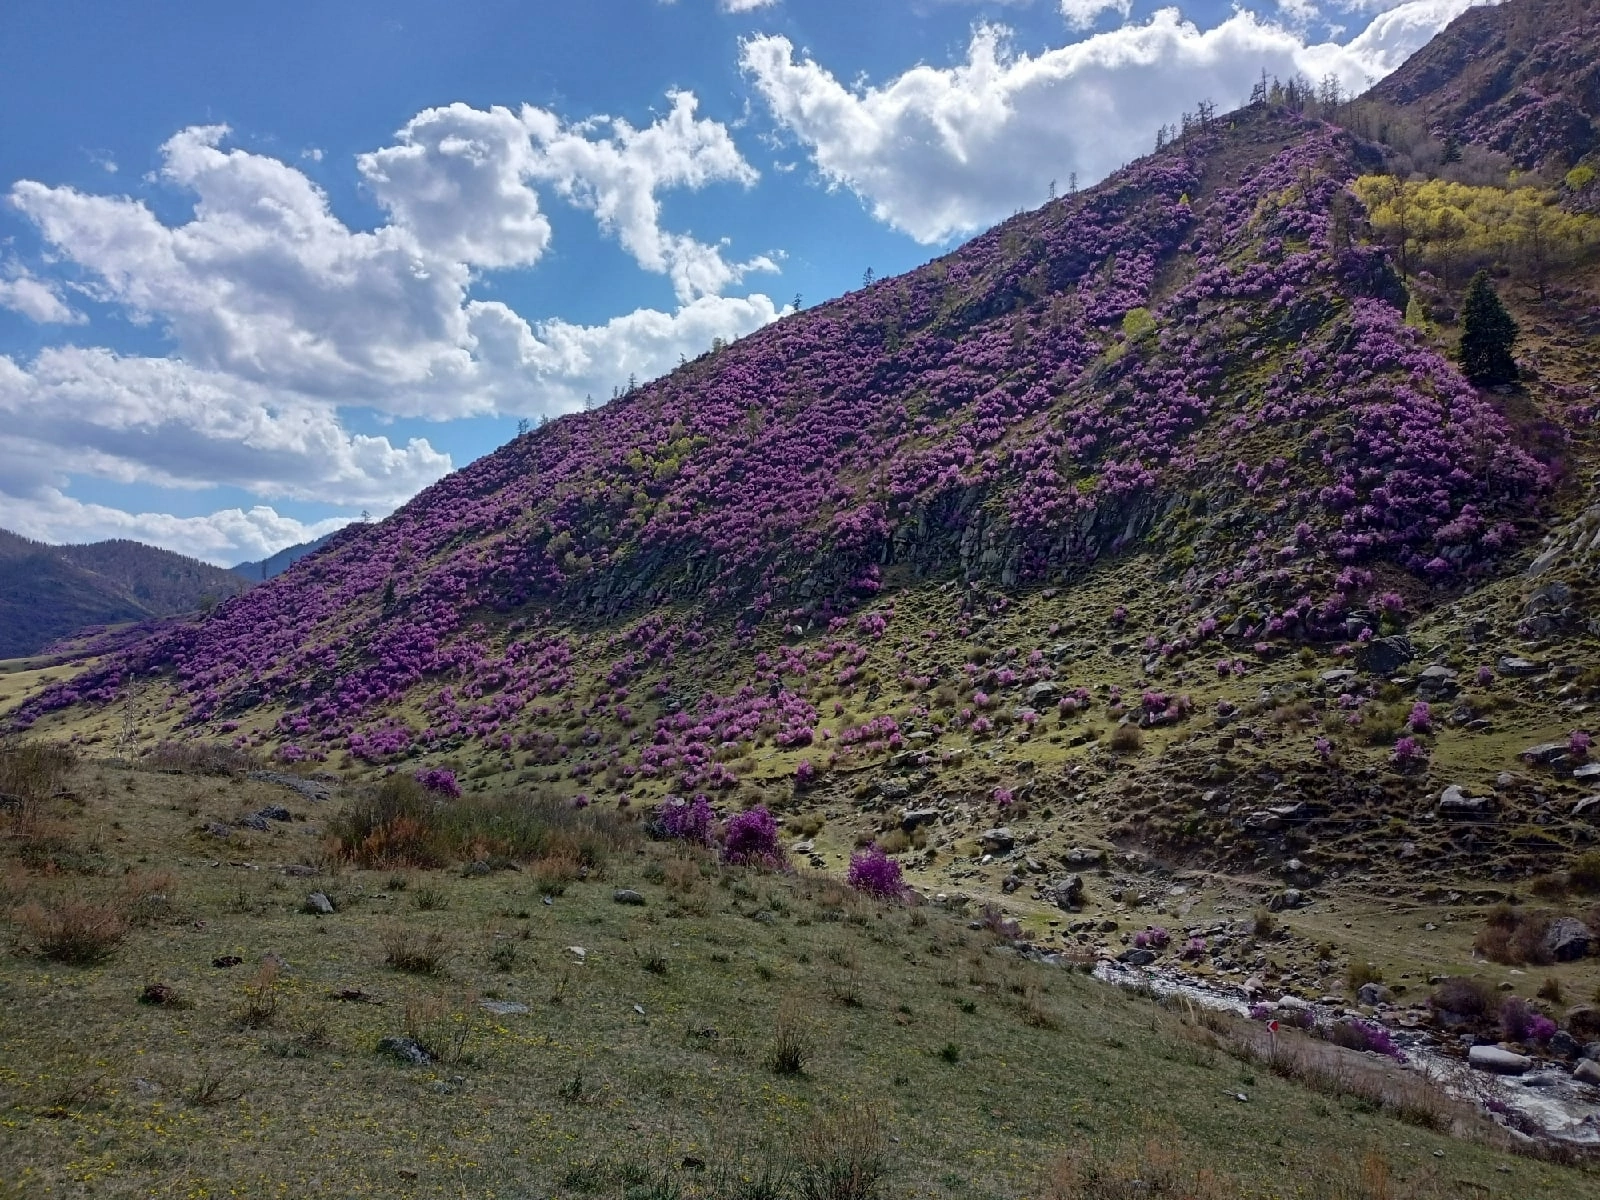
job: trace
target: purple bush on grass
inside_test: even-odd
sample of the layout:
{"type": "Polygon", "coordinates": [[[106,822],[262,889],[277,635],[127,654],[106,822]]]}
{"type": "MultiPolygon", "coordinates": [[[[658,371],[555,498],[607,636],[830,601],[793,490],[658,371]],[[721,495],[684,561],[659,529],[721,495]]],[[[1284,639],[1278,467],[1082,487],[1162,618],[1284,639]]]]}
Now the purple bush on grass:
{"type": "Polygon", "coordinates": [[[714,813],[707,796],[698,793],[691,802],[678,797],[667,797],[654,813],[650,825],[657,836],[665,840],[676,840],[703,846],[711,846],[714,840],[714,813]]]}
{"type": "Polygon", "coordinates": [[[723,858],[729,864],[762,867],[768,869],[780,869],[786,865],[786,858],[779,843],[777,821],[763,804],[729,817],[725,824],[723,858]]]}
{"type": "Polygon", "coordinates": [[[883,899],[898,898],[903,895],[905,888],[900,864],[874,843],[863,851],[852,856],[847,873],[847,881],[852,888],[883,899]]]}
{"type": "Polygon", "coordinates": [[[433,768],[417,772],[415,776],[418,783],[427,791],[453,798],[459,797],[462,793],[453,770],[441,768],[433,768]]]}

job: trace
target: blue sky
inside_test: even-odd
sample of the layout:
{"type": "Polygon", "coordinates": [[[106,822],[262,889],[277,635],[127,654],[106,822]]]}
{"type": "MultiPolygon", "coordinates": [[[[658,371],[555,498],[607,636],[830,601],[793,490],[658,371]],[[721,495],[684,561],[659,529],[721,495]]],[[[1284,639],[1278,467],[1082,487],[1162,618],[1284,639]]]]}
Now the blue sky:
{"type": "Polygon", "coordinates": [[[518,420],[569,411],[782,315],[799,295],[806,305],[916,265],[1076,177],[1083,186],[1150,148],[1155,128],[1206,97],[1225,109],[1242,102],[1259,73],[1336,75],[1353,90],[1391,70],[1471,0],[1267,0],[1158,6],[1138,0],[594,0],[574,5],[476,0],[232,0],[226,5],[10,0],[0,13],[0,109],[11,117],[0,145],[0,526],[55,543],[131,536],[226,565],[318,535],[361,513],[384,514],[429,483],[509,439],[518,420]]]}

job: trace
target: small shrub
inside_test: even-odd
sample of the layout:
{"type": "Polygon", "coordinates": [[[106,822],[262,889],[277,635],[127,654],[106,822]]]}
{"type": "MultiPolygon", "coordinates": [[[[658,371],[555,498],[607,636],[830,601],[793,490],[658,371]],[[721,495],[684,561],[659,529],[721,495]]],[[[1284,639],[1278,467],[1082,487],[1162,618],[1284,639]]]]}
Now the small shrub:
{"type": "Polygon", "coordinates": [[[796,1001],[790,1000],[780,1006],[773,1028],[774,1040],[768,1064],[775,1074],[792,1076],[803,1074],[806,1063],[814,1049],[814,1037],[810,1022],[796,1001]]]}
{"type": "Polygon", "coordinates": [[[701,793],[688,802],[678,797],[668,797],[655,811],[649,823],[652,835],[665,840],[681,841],[696,845],[709,846],[713,845],[715,816],[707,797],[701,793]]]}
{"type": "Polygon", "coordinates": [[[1108,743],[1109,748],[1114,754],[1128,756],[1138,753],[1141,749],[1143,740],[1141,731],[1136,725],[1124,723],[1117,726],[1111,734],[1108,743]]]}
{"type": "Polygon", "coordinates": [[[779,843],[779,833],[776,821],[764,804],[734,815],[725,823],[723,860],[733,865],[754,866],[773,870],[782,869],[786,864],[785,855],[779,843]]]}
{"type": "Polygon", "coordinates": [[[447,939],[439,931],[420,935],[399,926],[385,934],[383,941],[386,964],[395,969],[407,973],[432,976],[442,973],[450,955],[447,939]]]}
{"type": "Polygon", "coordinates": [[[1600,892],[1600,850],[1591,850],[1574,859],[1568,870],[1569,885],[1576,890],[1590,894],[1600,892]]]}
{"type": "Polygon", "coordinates": [[[882,1120],[877,1111],[869,1106],[861,1105],[816,1118],[799,1140],[795,1152],[796,1167],[795,1190],[800,1200],[876,1200],[888,1165],[888,1141],[882,1120]]]}
{"type": "Polygon", "coordinates": [[[1265,908],[1257,908],[1253,914],[1252,929],[1255,937],[1262,938],[1270,936],[1276,928],[1277,920],[1275,915],[1265,908]]]}
{"type": "Polygon", "coordinates": [[[497,971],[503,973],[510,973],[515,970],[518,958],[518,950],[513,942],[503,941],[496,944],[488,956],[491,966],[497,971]]]}
{"type": "Polygon", "coordinates": [[[230,1068],[202,1065],[195,1079],[186,1086],[183,1092],[183,1100],[191,1106],[205,1108],[216,1107],[242,1099],[249,1091],[248,1085],[233,1078],[230,1068]]]}
{"type": "Polygon", "coordinates": [[[461,790],[454,771],[441,768],[420,770],[413,776],[424,791],[452,799],[461,797],[461,790]]]}
{"type": "Polygon", "coordinates": [[[1353,994],[1368,983],[1383,983],[1383,972],[1372,963],[1352,961],[1346,971],[1346,982],[1349,992],[1353,994]]]}
{"type": "Polygon", "coordinates": [[[1456,976],[1441,980],[1429,998],[1429,1005],[1436,1012],[1449,1012],[1471,1019],[1480,1019],[1497,1010],[1498,996],[1492,985],[1482,979],[1456,976]]]}
{"type": "Polygon", "coordinates": [[[244,1004],[235,1016],[241,1026],[251,1029],[262,1029],[270,1027],[276,1019],[279,1000],[280,965],[276,959],[268,958],[263,963],[255,978],[243,986],[244,1004]]]}
{"type": "Polygon", "coordinates": [[[121,910],[112,906],[93,903],[79,897],[65,897],[45,902],[26,904],[15,912],[15,920],[43,958],[70,965],[91,965],[105,960],[118,948],[126,936],[127,924],[121,910]]]}
{"type": "Polygon", "coordinates": [[[413,904],[416,909],[423,912],[443,910],[448,907],[449,901],[448,894],[440,887],[433,884],[425,884],[417,888],[412,894],[413,904]]]}
{"type": "Polygon", "coordinates": [[[900,864],[886,854],[883,848],[875,844],[862,853],[852,856],[847,873],[847,883],[858,891],[884,900],[901,898],[905,891],[900,864]]]}

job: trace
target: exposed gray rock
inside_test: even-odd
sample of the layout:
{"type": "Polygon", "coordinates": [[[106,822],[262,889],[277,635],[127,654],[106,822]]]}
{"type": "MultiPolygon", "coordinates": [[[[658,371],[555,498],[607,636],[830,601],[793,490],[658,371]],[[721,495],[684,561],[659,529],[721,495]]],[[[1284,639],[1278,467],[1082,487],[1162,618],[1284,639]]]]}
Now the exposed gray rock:
{"type": "Polygon", "coordinates": [[[1577,1038],[1565,1030],[1558,1030],[1548,1041],[1547,1048],[1550,1053],[1559,1057],[1570,1059],[1577,1057],[1582,1048],[1577,1038]]]}
{"type": "Polygon", "coordinates": [[[416,1041],[410,1037],[393,1036],[383,1038],[378,1044],[377,1049],[378,1053],[391,1057],[405,1064],[420,1066],[427,1065],[433,1061],[427,1051],[416,1041]]]}
{"type": "Polygon", "coordinates": [[[1538,744],[1522,751],[1520,757],[1527,762],[1542,765],[1549,765],[1564,758],[1568,752],[1568,746],[1564,743],[1551,742],[1538,744]]]}
{"type": "Polygon", "coordinates": [[[1390,675],[1414,659],[1415,651],[1408,639],[1398,634],[1374,639],[1359,648],[1356,657],[1358,668],[1372,674],[1390,675]]]}
{"type": "Polygon", "coordinates": [[[1581,1082],[1594,1086],[1600,1087],[1600,1063],[1588,1058],[1584,1058],[1579,1061],[1573,1071],[1573,1078],[1581,1082]]]}
{"type": "Polygon", "coordinates": [[[1060,697],[1060,688],[1058,684],[1052,681],[1040,681],[1027,688],[1024,694],[1028,703],[1036,707],[1046,706],[1055,703],[1060,697]]]}
{"type": "Polygon", "coordinates": [[[1373,982],[1362,985],[1357,992],[1357,998],[1363,1005],[1374,1006],[1390,1002],[1394,996],[1391,990],[1382,984],[1373,982]]]}
{"type": "Polygon", "coordinates": [[[903,814],[901,823],[902,829],[909,833],[919,827],[937,822],[940,816],[939,810],[931,808],[908,810],[903,814]]]}
{"type": "Polygon", "coordinates": [[[1573,776],[1577,780],[1586,782],[1600,779],[1600,762],[1589,762],[1574,769],[1573,776]]]}
{"type": "Polygon", "coordinates": [[[1576,817],[1584,817],[1589,816],[1600,817],[1600,793],[1583,798],[1576,802],[1572,815],[1576,817]]]}
{"type": "Polygon", "coordinates": [[[1014,846],[1016,840],[1013,833],[1008,827],[996,827],[983,832],[980,836],[980,844],[985,852],[993,854],[1001,854],[1009,852],[1014,846]]]}
{"type": "Polygon", "coordinates": [[[1297,889],[1290,888],[1273,896],[1270,900],[1268,905],[1269,911],[1275,912],[1299,908],[1304,902],[1304,894],[1297,889]]]}
{"type": "Polygon", "coordinates": [[[304,906],[305,911],[321,915],[332,915],[335,911],[335,907],[330,899],[325,893],[319,891],[308,894],[304,906]]]}
{"type": "Polygon", "coordinates": [[[1500,674],[1516,677],[1526,677],[1539,674],[1546,670],[1546,665],[1523,658],[1514,656],[1502,656],[1497,663],[1500,674]]]}
{"type": "Polygon", "coordinates": [[[1084,897],[1084,882],[1081,876],[1074,874],[1041,890],[1041,895],[1051,900],[1060,908],[1067,911],[1077,911],[1082,905],[1084,897]]]}
{"type": "Polygon", "coordinates": [[[1590,930],[1581,920],[1573,917],[1560,917],[1552,922],[1545,934],[1544,943],[1546,949],[1556,961],[1569,962],[1586,957],[1591,947],[1592,937],[1590,930]]]}
{"type": "Polygon", "coordinates": [[[896,778],[890,778],[878,781],[876,788],[878,794],[887,800],[903,800],[911,794],[911,787],[904,779],[896,778]]]}
{"type": "Polygon", "coordinates": [[[1277,813],[1270,810],[1260,810],[1251,813],[1245,818],[1244,827],[1247,831],[1256,832],[1275,832],[1282,829],[1283,820],[1277,813]]]}
{"type": "Polygon", "coordinates": [[[500,1000],[491,1000],[487,999],[480,1001],[480,1007],[493,1015],[526,1015],[530,1010],[528,1005],[519,1002],[500,1000]]]}
{"type": "Polygon", "coordinates": [[[1471,819],[1488,815],[1494,806],[1490,797],[1475,797],[1467,795],[1461,785],[1451,785],[1442,792],[1437,805],[1437,811],[1441,817],[1459,819],[1471,819]]]}
{"type": "Polygon", "coordinates": [[[614,903],[636,906],[642,906],[646,904],[645,898],[638,890],[628,889],[616,889],[613,894],[614,903]]]}
{"type": "Polygon", "coordinates": [[[1118,960],[1128,965],[1138,967],[1147,966],[1155,962],[1157,957],[1155,952],[1147,949],[1131,948],[1119,955],[1118,960]]]}
{"type": "Polygon", "coordinates": [[[1469,1063],[1473,1068],[1496,1074],[1519,1075],[1528,1070],[1533,1062],[1529,1057],[1506,1050],[1496,1046],[1473,1046],[1469,1051],[1469,1063]]]}
{"type": "Polygon", "coordinates": [[[1340,686],[1354,680],[1357,676],[1357,672],[1347,668],[1324,671],[1320,677],[1323,684],[1331,686],[1340,686]]]}
{"type": "Polygon", "coordinates": [[[325,801],[330,798],[331,792],[327,784],[318,781],[284,773],[264,770],[256,770],[248,773],[248,778],[254,780],[286,787],[313,801],[325,801]]]}
{"type": "Polygon", "coordinates": [[[1061,861],[1069,867],[1081,869],[1103,865],[1106,860],[1106,854],[1104,850],[1093,848],[1074,847],[1061,854],[1061,861]]]}
{"type": "Polygon", "coordinates": [[[1418,692],[1426,699],[1438,699],[1453,696],[1457,690],[1457,676],[1455,671],[1441,665],[1436,664],[1428,667],[1419,673],[1416,681],[1418,692]]]}

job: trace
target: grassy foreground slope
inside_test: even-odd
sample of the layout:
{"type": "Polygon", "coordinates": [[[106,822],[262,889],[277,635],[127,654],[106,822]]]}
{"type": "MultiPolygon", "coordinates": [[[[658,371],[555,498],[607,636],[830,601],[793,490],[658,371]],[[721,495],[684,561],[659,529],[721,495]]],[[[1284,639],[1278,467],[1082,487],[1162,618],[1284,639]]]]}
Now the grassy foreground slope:
{"type": "Polygon", "coordinates": [[[1328,1050],[1315,1090],[1251,1059],[1239,1028],[1129,997],[1072,971],[1026,961],[988,932],[945,910],[873,902],[820,875],[748,872],[569,809],[551,810],[544,849],[511,869],[355,870],[323,855],[339,804],[229,774],[136,770],[97,761],[72,768],[64,791],[4,837],[5,883],[18,910],[15,952],[0,959],[0,1175],[13,1196],[838,1197],[1299,1197],[1600,1197],[1593,1175],[1493,1150],[1492,1132],[1445,1104],[1423,1102],[1375,1058],[1328,1050]],[[112,906],[128,925],[102,961],[71,966],[42,956],[42,916],[67,900],[112,906]],[[437,1060],[409,1066],[377,1051],[381,1039],[411,1036],[437,1060]],[[800,1072],[780,1073],[772,1056],[783,1038],[799,1046],[800,1072]],[[306,912],[310,893],[326,895],[335,912],[306,912]],[[260,831],[237,823],[277,806],[260,831]]]}

